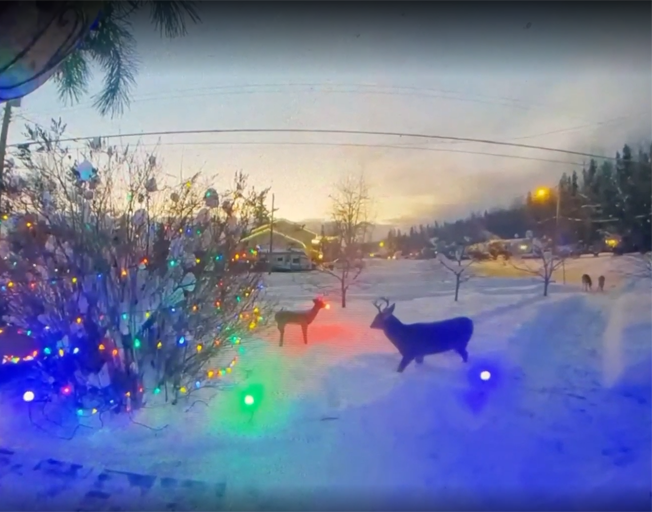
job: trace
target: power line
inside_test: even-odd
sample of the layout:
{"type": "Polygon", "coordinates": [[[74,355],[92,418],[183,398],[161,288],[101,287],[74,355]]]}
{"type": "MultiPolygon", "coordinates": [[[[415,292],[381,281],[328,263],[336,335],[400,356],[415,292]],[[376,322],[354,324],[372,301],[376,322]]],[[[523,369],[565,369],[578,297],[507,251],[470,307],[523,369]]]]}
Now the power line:
{"type": "MultiPolygon", "coordinates": [[[[448,149],[416,146],[375,144],[346,143],[311,142],[281,141],[277,142],[261,141],[202,141],[200,142],[164,142],[148,144],[140,144],[139,147],[178,146],[211,146],[244,145],[301,146],[347,147],[390,149],[394,149],[414,151],[421,151],[444,152],[487,156],[559,164],[573,166],[583,166],[581,162],[564,161],[532,157],[475,151],[448,149]]],[[[83,149],[83,147],[74,147],[73,149],[83,149]]]]}
{"type": "MultiPolygon", "coordinates": [[[[240,129],[211,129],[189,130],[173,130],[118,134],[113,134],[97,136],[59,139],[59,142],[73,142],[84,140],[121,138],[128,138],[150,136],[207,134],[242,133],[295,133],[318,134],[363,135],[416,138],[435,140],[447,140],[513,147],[554,152],[604,160],[616,160],[611,157],[563,149],[483,139],[413,133],[355,130],[325,129],[256,128],[242,128],[240,129]]],[[[35,144],[34,140],[21,143],[8,145],[8,147],[15,147],[35,144]]]]}
{"type": "MultiPolygon", "coordinates": [[[[314,92],[314,88],[325,89],[327,93],[362,94],[425,97],[446,99],[456,101],[497,105],[524,110],[530,110],[534,108],[561,108],[539,103],[527,102],[513,98],[498,97],[478,94],[467,95],[454,91],[443,89],[423,87],[382,85],[377,84],[317,83],[302,83],[239,84],[192,88],[174,89],[165,94],[157,93],[148,93],[133,98],[132,103],[170,99],[194,98],[204,96],[225,95],[284,93],[289,91],[278,88],[310,88],[310,92],[314,92]],[[362,90],[337,90],[337,88],[359,88],[362,90]],[[277,88],[277,90],[254,90],[263,88],[277,88]]],[[[86,102],[76,106],[56,110],[56,112],[73,112],[86,109],[93,108],[93,102],[86,102]]],[[[586,121],[587,119],[566,114],[568,117],[586,121]]],[[[44,115],[38,113],[32,112],[37,115],[44,115]]]]}

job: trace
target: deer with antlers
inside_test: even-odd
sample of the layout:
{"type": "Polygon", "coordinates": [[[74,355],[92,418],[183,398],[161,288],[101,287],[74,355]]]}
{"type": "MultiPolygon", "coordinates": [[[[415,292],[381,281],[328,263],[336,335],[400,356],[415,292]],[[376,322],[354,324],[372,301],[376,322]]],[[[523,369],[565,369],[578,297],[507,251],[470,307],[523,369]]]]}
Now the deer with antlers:
{"type": "Polygon", "coordinates": [[[397,370],[400,374],[414,359],[418,365],[423,363],[424,356],[446,352],[452,350],[459,354],[464,362],[468,361],[467,346],[472,336],[474,328],[473,321],[467,317],[458,317],[437,322],[404,324],[394,316],[395,304],[390,305],[389,300],[385,298],[381,298],[373,303],[378,312],[370,326],[373,329],[381,329],[390,342],[396,347],[402,357],[397,370]]]}
{"type": "Polygon", "coordinates": [[[296,311],[282,310],[276,313],[275,319],[280,335],[279,347],[283,347],[285,329],[287,325],[298,325],[301,327],[303,336],[304,344],[308,343],[307,335],[308,327],[315,319],[318,313],[322,309],[328,309],[329,305],[321,298],[315,298],[313,301],[313,306],[310,310],[296,311]]]}

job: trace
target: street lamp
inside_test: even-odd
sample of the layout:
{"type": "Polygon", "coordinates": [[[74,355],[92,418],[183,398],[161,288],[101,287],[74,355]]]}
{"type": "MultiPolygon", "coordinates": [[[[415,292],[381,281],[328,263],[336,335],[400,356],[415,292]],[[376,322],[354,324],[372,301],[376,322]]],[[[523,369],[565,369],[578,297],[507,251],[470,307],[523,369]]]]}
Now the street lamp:
{"type": "MultiPolygon", "coordinates": [[[[559,185],[550,188],[548,187],[540,187],[536,190],[535,195],[538,198],[542,200],[549,198],[550,194],[554,191],[556,196],[556,200],[555,221],[552,244],[552,252],[554,255],[557,251],[557,243],[559,228],[559,224],[561,200],[561,191],[559,185]]],[[[563,283],[565,284],[566,280],[565,271],[565,265],[562,259],[562,265],[563,283]]]]}
{"type": "Polygon", "coordinates": [[[536,190],[535,195],[538,199],[543,200],[549,198],[552,191],[554,191],[556,195],[555,228],[553,238],[553,250],[555,249],[557,242],[558,231],[560,214],[561,198],[561,192],[558,185],[551,188],[545,187],[541,187],[536,190]]]}

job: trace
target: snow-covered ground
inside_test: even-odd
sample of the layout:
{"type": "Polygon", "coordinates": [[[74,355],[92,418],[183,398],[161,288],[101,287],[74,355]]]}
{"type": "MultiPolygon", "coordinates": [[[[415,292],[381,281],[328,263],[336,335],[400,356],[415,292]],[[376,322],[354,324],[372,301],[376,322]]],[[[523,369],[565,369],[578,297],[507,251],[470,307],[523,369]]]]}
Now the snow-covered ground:
{"type": "MultiPolygon", "coordinates": [[[[80,509],[159,508],[173,500],[177,509],[216,507],[242,509],[460,509],[528,508],[535,509],[650,510],[652,493],[652,307],[649,281],[625,279],[620,272],[626,260],[607,256],[569,261],[566,286],[558,279],[547,298],[541,297],[541,286],[534,278],[476,277],[463,285],[459,303],[453,303],[450,276],[427,261],[372,261],[360,287],[351,290],[347,309],[341,310],[332,294],[333,308],[321,311],[309,332],[309,345],[302,344],[300,330],[288,328],[282,349],[273,330],[247,345],[232,378],[233,385],[205,402],[183,407],[145,409],[134,419],[149,428],[125,420],[113,420],[102,429],[79,428],[73,440],[59,440],[31,426],[22,405],[5,406],[0,421],[0,447],[16,452],[0,456],[0,495],[14,495],[14,501],[0,501],[0,508],[16,507],[18,497],[31,503],[20,508],[50,508],[84,502],[80,509]],[[469,346],[470,360],[465,366],[455,354],[430,356],[422,366],[411,365],[402,375],[395,372],[400,357],[379,331],[368,329],[375,312],[370,300],[383,295],[396,302],[396,315],[405,322],[433,320],[464,314],[476,320],[475,334],[469,346]],[[28,474],[10,470],[17,460],[38,462],[49,458],[74,463],[85,469],[42,468],[28,474]],[[581,292],[579,277],[583,273],[608,276],[605,294],[581,292]],[[108,489],[106,468],[128,474],[123,488],[117,483],[99,499],[93,492],[108,489]],[[261,403],[252,415],[240,406],[243,394],[255,389],[261,403]],[[186,479],[196,483],[170,494],[171,484],[186,479]],[[490,370],[493,378],[483,383],[478,377],[480,370],[490,370]],[[200,495],[192,486],[202,483],[214,490],[200,495]],[[159,478],[147,491],[147,476],[159,478]],[[71,472],[80,475],[77,484],[67,477],[71,472]],[[53,492],[50,476],[60,482],[53,492]]],[[[268,288],[284,307],[309,306],[311,297],[328,290],[328,276],[312,274],[271,275],[268,288]]],[[[70,427],[47,427],[60,436],[71,435],[70,427]]],[[[96,415],[86,424],[99,427],[96,415]]]]}

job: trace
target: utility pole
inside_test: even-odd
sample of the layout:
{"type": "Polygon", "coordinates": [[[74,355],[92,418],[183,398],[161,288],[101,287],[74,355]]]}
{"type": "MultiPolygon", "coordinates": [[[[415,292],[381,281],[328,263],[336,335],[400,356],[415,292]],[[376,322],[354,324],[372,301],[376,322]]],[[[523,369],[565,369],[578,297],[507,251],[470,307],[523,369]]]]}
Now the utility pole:
{"type": "Polygon", "coordinates": [[[272,200],[270,220],[270,235],[269,244],[268,267],[268,275],[271,275],[272,271],[272,262],[273,242],[274,224],[275,202],[275,196],[276,195],[272,194],[272,200]]]}
{"type": "MultiPolygon", "coordinates": [[[[560,214],[561,200],[561,186],[558,184],[556,188],[556,204],[555,223],[555,227],[553,241],[553,254],[558,253],[558,247],[559,225],[560,214]]],[[[563,284],[566,284],[565,261],[566,260],[562,259],[562,272],[563,284]]]]}
{"type": "Polygon", "coordinates": [[[20,107],[20,99],[10,100],[5,103],[4,112],[0,133],[0,210],[2,210],[2,192],[4,188],[4,174],[6,150],[8,131],[11,119],[11,111],[13,107],[20,107]]]}

